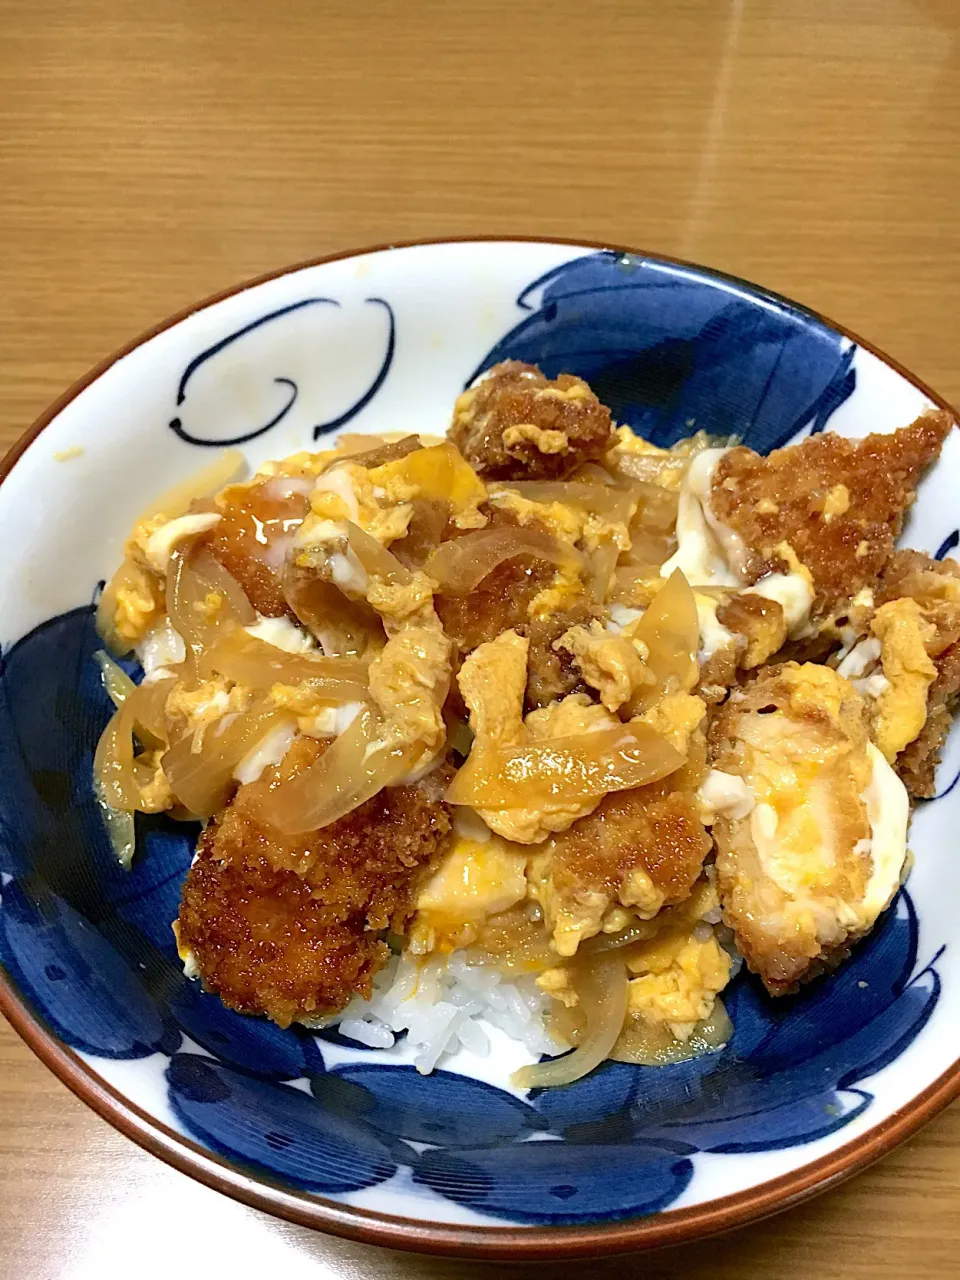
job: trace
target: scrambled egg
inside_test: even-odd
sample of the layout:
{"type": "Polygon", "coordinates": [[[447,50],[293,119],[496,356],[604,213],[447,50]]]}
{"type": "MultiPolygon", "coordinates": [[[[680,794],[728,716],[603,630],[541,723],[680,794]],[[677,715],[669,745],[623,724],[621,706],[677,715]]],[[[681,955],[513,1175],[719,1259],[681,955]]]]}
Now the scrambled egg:
{"type": "Polygon", "coordinates": [[[318,522],[339,522],[350,520],[383,545],[388,546],[406,534],[417,498],[446,503],[454,523],[460,529],[482,528],[487,521],[478,507],[486,498],[486,487],[452,444],[446,443],[414,451],[401,458],[370,469],[348,460],[337,461],[317,478],[310,495],[312,517],[302,540],[309,540],[311,527],[318,522]]]}
{"type": "Polygon", "coordinates": [[[706,705],[700,697],[684,692],[666,693],[658,703],[638,718],[642,722],[648,724],[667,739],[676,750],[685,756],[688,752],[691,738],[703,721],[706,714],[706,705]]]}
{"type": "Polygon", "coordinates": [[[385,547],[405,535],[414,509],[409,502],[380,504],[370,472],[360,465],[346,461],[337,463],[317,478],[310,496],[311,515],[304,522],[299,541],[309,540],[311,529],[318,523],[351,521],[385,547]]]}
{"type": "Polygon", "coordinates": [[[558,956],[568,959],[576,954],[582,942],[600,933],[614,934],[639,920],[646,921],[653,919],[664,905],[664,895],[643,867],[634,866],[626,873],[621,884],[614,886],[604,879],[593,883],[586,879],[572,890],[569,885],[558,891],[554,876],[555,842],[550,840],[534,853],[527,871],[530,895],[540,904],[558,956]]]}
{"type": "Polygon", "coordinates": [[[122,643],[119,647],[129,649],[139,642],[160,618],[164,608],[163,588],[156,577],[131,560],[127,560],[105,593],[103,604],[109,616],[107,620],[108,627],[122,643]]]}
{"type": "Polygon", "coordinates": [[[611,633],[598,621],[593,621],[589,627],[579,625],[569,629],[558,641],[556,647],[564,649],[573,654],[586,683],[597,690],[603,704],[609,711],[614,712],[630,701],[641,687],[653,683],[653,677],[647,670],[645,660],[650,654],[642,641],[634,641],[628,635],[611,633]]]}
{"type": "Polygon", "coordinates": [[[711,1014],[718,994],[729,982],[732,961],[713,934],[701,939],[697,934],[680,932],[658,937],[636,949],[631,949],[627,962],[629,973],[637,975],[628,982],[628,1011],[653,1023],[666,1023],[675,1037],[683,1042],[689,1039],[698,1023],[711,1014]]]}
{"type": "Polygon", "coordinates": [[[484,921],[524,900],[527,895],[526,866],[529,852],[493,834],[480,841],[458,833],[440,864],[418,894],[416,902],[417,914],[412,929],[410,946],[418,955],[435,950],[447,951],[466,946],[476,939],[480,926],[484,921]]]}
{"type": "MultiPolygon", "coordinates": [[[[635,918],[630,922],[644,936],[621,950],[628,970],[628,1015],[655,1025],[665,1025],[676,1039],[686,1043],[699,1023],[712,1014],[718,993],[729,983],[732,965],[730,956],[719,944],[711,927],[703,921],[717,917],[719,904],[715,884],[702,878],[686,901],[638,924],[635,918]]],[[[536,985],[570,1009],[579,1003],[573,971],[559,964],[539,974],[536,985]]]]}
{"type": "Polygon", "coordinates": [[[206,730],[225,715],[238,714],[248,709],[252,696],[250,690],[237,685],[231,686],[222,678],[200,683],[195,689],[188,689],[178,680],[166,700],[165,708],[168,719],[182,721],[181,734],[193,733],[192,749],[195,753],[201,751],[206,730]]]}
{"type": "MultiPolygon", "coordinates": [[[[585,695],[573,695],[530,713],[524,722],[523,701],[526,685],[529,642],[514,631],[506,631],[495,640],[478,646],[465,660],[458,675],[458,684],[470,714],[470,726],[474,734],[474,750],[546,741],[550,738],[587,733],[620,724],[604,707],[591,703],[585,695]]],[[[575,800],[553,799],[534,808],[482,810],[478,811],[489,827],[505,838],[521,844],[534,844],[552,832],[563,830],[596,807],[601,796],[575,800]]]]}
{"type": "Polygon", "coordinates": [[[929,687],[937,676],[936,668],[927,653],[926,645],[936,637],[936,627],[925,619],[920,604],[906,596],[883,605],[874,614],[870,629],[880,642],[880,659],[886,684],[877,696],[874,711],[874,738],[885,759],[892,763],[902,749],[918,736],[926,720],[929,687]]]}

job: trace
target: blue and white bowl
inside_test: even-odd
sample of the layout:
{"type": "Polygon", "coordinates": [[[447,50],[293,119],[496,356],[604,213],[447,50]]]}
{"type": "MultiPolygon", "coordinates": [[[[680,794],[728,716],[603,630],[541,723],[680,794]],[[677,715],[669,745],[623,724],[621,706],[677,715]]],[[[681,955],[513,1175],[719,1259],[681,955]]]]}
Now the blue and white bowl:
{"type": "MultiPolygon", "coordinates": [[[[609,1063],[573,1087],[526,1096],[509,1088],[507,1059],[460,1056],[423,1078],[397,1053],[367,1050],[330,1032],[318,1036],[235,1015],[183,976],[170,929],[196,832],[161,817],[138,819],[139,855],[130,874],[115,865],[91,793],[92,751],[110,710],[95,667],[92,603],[140,509],[224,444],[242,445],[252,464],[314,446],[339,429],[443,432],[454,398],[480,369],[509,356],[585,376],[622,421],[664,446],[698,429],[739,437],[762,451],[825,428],[853,436],[896,428],[940,400],[890,361],[806,310],[736,279],[643,255],[559,243],[485,241],[423,244],[340,256],[243,287],[167,323],[95,370],[42,417],[4,463],[0,491],[0,590],[4,603],[0,756],[0,1006],[32,1047],[71,1088],[131,1138],[202,1181],[263,1209],[322,1229],[394,1247],[508,1258],[558,1257],[654,1246],[741,1224],[808,1196],[890,1150],[960,1092],[960,864],[953,849],[960,812],[960,739],[947,746],[936,800],[919,806],[912,828],[916,864],[908,886],[846,967],[793,999],[774,1002],[744,973],[727,994],[736,1034],[722,1052],[659,1070],[609,1063]]],[[[947,555],[955,548],[960,442],[954,433],[911,514],[905,542],[947,555]]]]}

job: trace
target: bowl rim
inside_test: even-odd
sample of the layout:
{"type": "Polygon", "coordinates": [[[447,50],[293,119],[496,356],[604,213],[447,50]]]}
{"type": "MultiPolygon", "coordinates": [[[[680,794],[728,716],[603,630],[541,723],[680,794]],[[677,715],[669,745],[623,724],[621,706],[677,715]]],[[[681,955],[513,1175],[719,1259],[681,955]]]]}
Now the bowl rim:
{"type": "MultiPolygon", "coordinates": [[[[121,1133],[174,1168],[248,1206],[301,1225],[366,1244],[422,1253],[507,1261],[554,1260],[632,1252],[685,1243],[741,1227],[797,1205],[855,1175],[913,1135],[960,1094],[960,1057],[932,1084],[864,1134],[805,1166],[743,1191],[686,1208],[663,1211],[646,1217],[567,1227],[465,1226],[424,1221],[348,1206],[322,1196],[288,1190],[264,1174],[247,1173],[154,1118],[105,1082],[77,1052],[57,1040],[33,1015],[5,972],[0,968],[0,1011],[33,1052],[71,1091],[121,1133]]],[[[55,400],[16,441],[0,462],[0,485],[33,441],[76,397],[126,355],[200,311],[263,284],[312,267],[393,250],[454,244],[537,244],[613,252],[696,271],[792,309],[832,329],[882,361],[954,418],[958,416],[953,406],[893,358],[846,327],[803,304],[736,275],[690,261],[627,246],[574,238],[521,235],[467,235],[410,239],[344,250],[278,268],[217,292],[172,314],[102,359],[55,400]]]]}

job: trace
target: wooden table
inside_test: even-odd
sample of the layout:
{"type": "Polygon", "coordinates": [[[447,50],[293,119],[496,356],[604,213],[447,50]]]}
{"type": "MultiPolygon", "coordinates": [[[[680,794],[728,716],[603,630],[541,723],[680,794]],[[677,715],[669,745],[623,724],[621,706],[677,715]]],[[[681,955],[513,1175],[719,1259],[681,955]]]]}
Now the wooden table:
{"type": "MultiPolygon", "coordinates": [[[[359,0],[0,0],[0,444],[7,446],[58,392],[111,349],[171,311],[240,279],[341,248],[430,235],[520,233],[607,240],[698,260],[764,283],[836,317],[879,344],[958,404],[957,311],[960,288],[960,7],[956,0],[593,0],[515,1],[359,0]]],[[[314,1235],[232,1203],[142,1153],[77,1102],[3,1025],[0,1037],[0,1275],[25,1280],[169,1280],[170,1275],[250,1277],[468,1277],[490,1274],[479,1264],[405,1257],[314,1235]]],[[[648,1277],[894,1278],[955,1276],[960,1266],[960,1110],[953,1108],[898,1154],[837,1192],[751,1231],[639,1260],[590,1266],[596,1280],[642,1271],[648,1277]]],[[[545,1277],[574,1276],[573,1268],[530,1268],[545,1277]]]]}

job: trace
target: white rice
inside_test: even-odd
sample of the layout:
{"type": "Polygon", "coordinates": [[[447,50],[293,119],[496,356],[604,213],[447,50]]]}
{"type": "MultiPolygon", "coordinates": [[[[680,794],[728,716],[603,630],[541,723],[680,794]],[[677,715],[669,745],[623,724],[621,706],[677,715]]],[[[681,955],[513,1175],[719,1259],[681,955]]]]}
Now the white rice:
{"type": "Polygon", "coordinates": [[[424,960],[404,955],[395,958],[376,976],[371,1000],[354,999],[341,1013],[324,1024],[337,1026],[341,1034],[370,1048],[391,1049],[399,1032],[407,1031],[407,1042],[415,1052],[414,1065],[421,1074],[429,1074],[443,1057],[462,1048],[482,1058],[490,1052],[490,1042],[484,1024],[502,1029],[514,1040],[523,1044],[535,1059],[543,1054],[556,1055],[564,1050],[547,1032],[544,1016],[550,1000],[529,976],[507,981],[497,968],[489,964],[472,963],[463,952],[424,960]]]}

